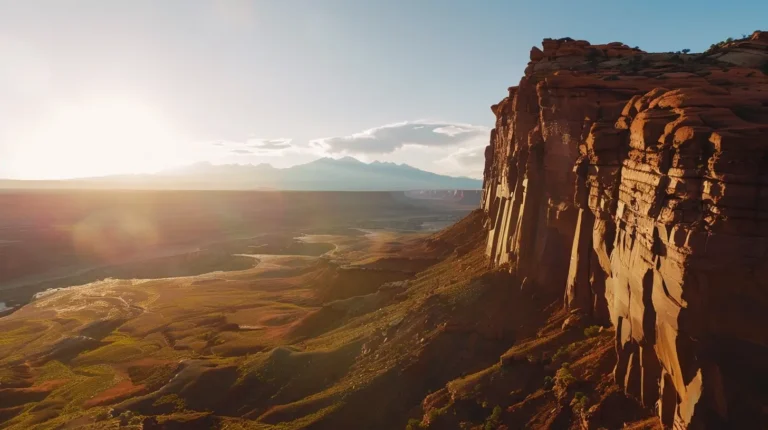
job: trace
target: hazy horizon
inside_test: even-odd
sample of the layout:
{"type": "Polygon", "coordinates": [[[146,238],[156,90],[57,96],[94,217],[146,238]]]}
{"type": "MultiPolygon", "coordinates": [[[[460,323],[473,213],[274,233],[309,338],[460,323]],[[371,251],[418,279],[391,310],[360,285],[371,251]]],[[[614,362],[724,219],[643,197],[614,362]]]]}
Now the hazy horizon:
{"type": "Polygon", "coordinates": [[[647,3],[608,8],[558,1],[545,8],[526,2],[393,1],[365,2],[339,0],[296,3],[234,0],[101,2],[84,0],[63,3],[43,0],[23,2],[0,0],[0,116],[0,177],[12,179],[57,179],[151,172],[202,161],[218,164],[260,164],[287,167],[326,157],[352,156],[359,160],[404,163],[426,171],[453,176],[482,177],[484,152],[494,120],[489,108],[523,73],[530,48],[546,37],[572,37],[598,43],[621,41],[648,51],[703,50],[716,41],[749,33],[764,24],[768,5],[751,1],[747,15],[738,7],[705,7],[707,2],[647,3]],[[630,15],[634,22],[652,22],[653,27],[625,24],[630,15]]]}
{"type": "MultiPolygon", "coordinates": [[[[208,167],[252,167],[256,168],[266,166],[273,169],[284,170],[293,168],[313,163],[317,161],[326,160],[342,161],[346,159],[351,159],[367,165],[374,165],[378,163],[384,165],[389,165],[416,168],[405,162],[379,161],[380,160],[365,161],[353,156],[345,155],[343,156],[323,156],[304,163],[296,164],[288,166],[276,166],[269,162],[227,162],[204,160],[172,166],[152,171],[108,174],[93,176],[73,176],[69,177],[48,179],[44,178],[40,179],[20,179],[14,178],[0,177],[0,180],[15,181],[61,181],[85,179],[96,179],[108,177],[123,176],[152,176],[160,174],[176,172],[191,168],[203,166],[208,167]]],[[[482,180],[482,174],[476,177],[458,174],[454,175],[441,175],[449,177],[482,180]]],[[[429,173],[438,173],[426,171],[422,169],[417,169],[429,173]]]]}

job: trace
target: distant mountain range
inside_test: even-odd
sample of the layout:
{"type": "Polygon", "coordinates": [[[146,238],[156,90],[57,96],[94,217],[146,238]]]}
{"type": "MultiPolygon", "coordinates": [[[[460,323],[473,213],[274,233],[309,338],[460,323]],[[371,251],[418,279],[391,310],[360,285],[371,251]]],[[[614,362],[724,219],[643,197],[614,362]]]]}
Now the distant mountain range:
{"type": "Polygon", "coordinates": [[[424,171],[405,164],[382,162],[365,163],[351,157],[338,159],[322,158],[309,163],[280,169],[267,164],[251,165],[217,165],[202,163],[166,170],[155,174],[121,175],[52,181],[0,180],[0,189],[178,189],[203,190],[292,190],[315,191],[391,191],[414,190],[473,190],[482,188],[482,181],[465,177],[452,177],[424,171]]]}

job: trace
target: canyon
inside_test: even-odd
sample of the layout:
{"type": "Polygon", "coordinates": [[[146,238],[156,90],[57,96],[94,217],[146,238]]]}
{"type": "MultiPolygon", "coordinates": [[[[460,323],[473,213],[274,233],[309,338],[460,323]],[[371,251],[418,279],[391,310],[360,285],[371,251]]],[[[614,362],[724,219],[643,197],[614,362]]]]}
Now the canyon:
{"type": "Polygon", "coordinates": [[[491,107],[497,119],[486,152],[483,203],[488,238],[485,252],[494,267],[509,268],[528,288],[564,292],[564,305],[569,315],[564,325],[597,324],[615,329],[615,382],[647,408],[656,410],[663,426],[678,428],[758,428],[765,419],[768,347],[768,277],[768,32],[758,31],[743,39],[716,44],[704,54],[650,53],[617,42],[601,45],[573,39],[544,40],[542,48],[533,47],[524,76],[502,101],[491,107]]]}
{"type": "Polygon", "coordinates": [[[600,45],[568,38],[546,40],[532,50],[524,76],[492,110],[496,120],[486,151],[483,191],[462,189],[391,192],[327,192],[100,190],[20,190],[0,193],[0,264],[0,429],[341,429],[552,429],[559,430],[768,428],[768,318],[763,310],[768,304],[768,31],[718,43],[705,53],[649,53],[617,42],[600,45]]]}

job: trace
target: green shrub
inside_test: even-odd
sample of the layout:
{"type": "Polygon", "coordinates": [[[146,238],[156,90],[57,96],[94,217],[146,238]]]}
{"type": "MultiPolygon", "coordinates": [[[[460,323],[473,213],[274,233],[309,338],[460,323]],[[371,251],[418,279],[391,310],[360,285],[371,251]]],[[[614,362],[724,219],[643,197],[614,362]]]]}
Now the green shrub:
{"type": "Polygon", "coordinates": [[[573,343],[571,344],[560,347],[556,353],[552,356],[552,360],[555,361],[567,357],[577,349],[577,343],[573,343]]]}
{"type": "Polygon", "coordinates": [[[423,428],[420,420],[414,418],[410,418],[406,426],[406,430],[418,430],[423,428]]]}
{"type": "Polygon", "coordinates": [[[167,405],[172,408],[173,412],[179,412],[184,410],[186,406],[183,398],[182,398],[176,394],[168,394],[157,399],[153,402],[153,406],[162,406],[167,405]]]}
{"type": "Polygon", "coordinates": [[[573,399],[571,403],[574,411],[578,412],[583,411],[587,409],[589,403],[589,399],[584,393],[580,392],[576,392],[573,399]]]}
{"type": "Polygon", "coordinates": [[[546,376],[545,375],[543,388],[546,390],[547,390],[551,389],[554,385],[555,381],[554,380],[551,376],[546,376]]]}
{"type": "Polygon", "coordinates": [[[443,408],[433,409],[428,413],[428,422],[430,427],[437,421],[439,417],[446,414],[448,410],[448,406],[447,406],[443,408]]]}
{"type": "Polygon", "coordinates": [[[563,363],[560,369],[557,370],[555,377],[556,384],[563,388],[566,388],[570,385],[576,382],[576,379],[571,372],[569,368],[569,363],[563,363]]]}
{"type": "Polygon", "coordinates": [[[597,336],[600,333],[601,327],[596,325],[592,325],[584,329],[584,333],[585,337],[590,338],[597,336]]]}
{"type": "Polygon", "coordinates": [[[566,356],[567,354],[566,347],[564,346],[562,347],[560,347],[554,355],[553,354],[552,360],[556,361],[566,356]]]}
{"type": "Polygon", "coordinates": [[[493,408],[491,415],[487,418],[484,426],[484,430],[494,430],[498,428],[501,424],[501,420],[502,408],[498,405],[493,408]]]}

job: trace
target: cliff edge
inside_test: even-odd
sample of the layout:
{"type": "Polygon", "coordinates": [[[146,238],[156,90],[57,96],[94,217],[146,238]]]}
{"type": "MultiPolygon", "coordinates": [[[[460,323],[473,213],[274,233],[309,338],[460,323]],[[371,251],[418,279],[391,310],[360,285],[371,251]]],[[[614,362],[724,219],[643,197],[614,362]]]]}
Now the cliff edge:
{"type": "Polygon", "coordinates": [[[574,39],[544,40],[543,49],[533,48],[525,75],[501,102],[491,108],[497,119],[486,152],[482,208],[486,212],[487,254],[494,267],[508,267],[536,289],[564,290],[565,304],[572,315],[615,328],[615,382],[646,407],[655,409],[665,428],[749,428],[767,420],[768,302],[768,32],[757,32],[745,39],[719,44],[703,54],[648,53],[617,42],[599,46],[574,39]]]}

